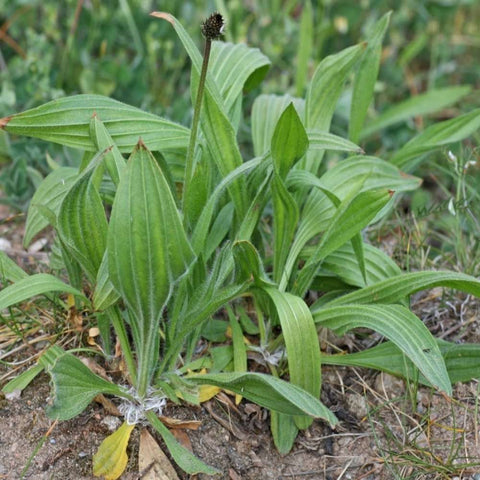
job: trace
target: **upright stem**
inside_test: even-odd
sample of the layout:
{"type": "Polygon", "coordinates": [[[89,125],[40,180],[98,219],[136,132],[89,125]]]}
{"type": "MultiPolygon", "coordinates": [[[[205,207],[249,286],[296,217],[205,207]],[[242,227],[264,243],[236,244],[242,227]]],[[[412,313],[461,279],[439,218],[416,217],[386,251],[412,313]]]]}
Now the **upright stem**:
{"type": "Polygon", "coordinates": [[[185,202],[188,190],[193,176],[195,163],[194,158],[195,147],[202,104],[204,90],[211,48],[211,39],[206,38],[203,60],[195,104],[189,143],[186,160],[182,203],[183,201],[183,210],[185,210],[185,202]]]}

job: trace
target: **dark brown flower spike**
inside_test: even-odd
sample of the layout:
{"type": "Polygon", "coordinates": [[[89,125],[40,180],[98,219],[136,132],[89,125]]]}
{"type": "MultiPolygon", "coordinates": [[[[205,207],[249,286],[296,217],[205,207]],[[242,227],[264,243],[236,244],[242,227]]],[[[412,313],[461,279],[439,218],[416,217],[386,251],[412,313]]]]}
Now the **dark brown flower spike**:
{"type": "Polygon", "coordinates": [[[202,33],[207,40],[214,40],[224,33],[225,22],[222,15],[217,12],[215,12],[202,23],[202,33]]]}

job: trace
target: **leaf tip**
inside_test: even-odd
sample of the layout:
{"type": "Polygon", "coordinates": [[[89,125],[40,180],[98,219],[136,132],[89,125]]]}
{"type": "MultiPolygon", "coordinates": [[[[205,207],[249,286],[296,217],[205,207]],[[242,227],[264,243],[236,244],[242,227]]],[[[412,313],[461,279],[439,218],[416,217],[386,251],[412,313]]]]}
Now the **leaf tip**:
{"type": "Polygon", "coordinates": [[[0,121],[0,127],[1,129],[5,129],[6,126],[10,121],[12,117],[13,116],[6,116],[8,117],[1,118],[0,121]]]}
{"type": "Polygon", "coordinates": [[[137,150],[148,150],[147,146],[146,145],[141,137],[140,136],[136,146],[137,150]]]}
{"type": "Polygon", "coordinates": [[[174,25],[174,20],[173,16],[168,13],[164,12],[161,12],[155,11],[150,13],[150,16],[163,19],[168,21],[169,22],[173,25],[174,25]]]}

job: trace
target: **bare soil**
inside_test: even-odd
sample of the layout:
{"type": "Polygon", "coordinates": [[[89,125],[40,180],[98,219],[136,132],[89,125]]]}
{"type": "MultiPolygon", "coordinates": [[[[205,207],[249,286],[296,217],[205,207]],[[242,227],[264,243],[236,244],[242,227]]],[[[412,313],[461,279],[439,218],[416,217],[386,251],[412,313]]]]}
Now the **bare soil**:
{"type": "MultiPolygon", "coordinates": [[[[340,424],[334,432],[324,423],[316,420],[309,429],[300,433],[291,452],[283,456],[276,451],[269,433],[268,412],[244,401],[238,408],[224,393],[199,407],[180,407],[169,405],[164,414],[169,417],[202,422],[199,430],[175,429],[174,433],[181,442],[207,463],[220,469],[222,474],[214,478],[231,479],[306,479],[337,480],[441,479],[480,480],[480,431],[478,411],[479,384],[477,380],[455,386],[452,399],[426,388],[415,389],[397,378],[367,370],[324,367],[322,400],[339,418],[340,424]]],[[[45,408],[50,401],[49,377],[41,374],[20,395],[6,398],[0,393],[0,479],[63,480],[92,479],[92,457],[103,439],[119,426],[121,421],[98,403],[92,403],[81,415],[70,421],[55,423],[45,415],[45,408]]],[[[453,341],[480,342],[479,304],[461,295],[445,300],[440,289],[416,295],[414,310],[436,335],[453,341]]],[[[32,338],[17,342],[20,346],[16,354],[0,318],[0,388],[7,381],[17,364],[31,354],[31,348],[20,348],[32,338]]],[[[37,268],[43,252],[26,255],[20,246],[22,222],[0,222],[0,237],[9,240],[8,253],[16,258],[24,267],[37,268]]],[[[128,480],[145,478],[148,472],[138,472],[137,458],[140,432],[137,428],[131,438],[128,449],[129,461],[126,471],[121,478],[128,480]]],[[[334,341],[343,348],[355,349],[361,347],[361,340],[352,335],[334,341]]],[[[177,470],[179,478],[208,479],[205,475],[191,477],[177,470]]],[[[8,212],[0,210],[0,217],[5,219],[8,212]]],[[[151,431],[161,446],[162,440],[151,431]]]]}

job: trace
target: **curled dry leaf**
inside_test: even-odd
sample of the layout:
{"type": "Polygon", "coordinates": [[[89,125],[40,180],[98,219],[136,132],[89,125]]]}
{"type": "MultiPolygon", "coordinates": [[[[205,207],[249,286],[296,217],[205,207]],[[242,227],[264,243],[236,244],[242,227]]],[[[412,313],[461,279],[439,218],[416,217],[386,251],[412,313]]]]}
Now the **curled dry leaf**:
{"type": "Polygon", "coordinates": [[[159,419],[170,429],[180,429],[197,430],[201,425],[201,421],[193,420],[183,420],[164,416],[160,416],[159,419]]]}

